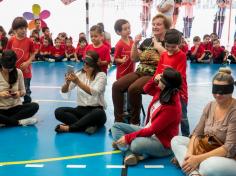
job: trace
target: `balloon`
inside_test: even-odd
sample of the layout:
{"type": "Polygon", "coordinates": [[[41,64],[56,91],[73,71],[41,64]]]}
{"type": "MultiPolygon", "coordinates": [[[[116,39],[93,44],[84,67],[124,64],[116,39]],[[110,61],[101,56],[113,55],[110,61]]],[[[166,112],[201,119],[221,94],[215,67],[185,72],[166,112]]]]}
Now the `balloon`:
{"type": "Polygon", "coordinates": [[[34,15],[30,12],[25,12],[24,11],[23,16],[26,20],[33,20],[34,19],[34,15]]]}
{"type": "Polygon", "coordinates": [[[31,30],[35,28],[35,24],[33,19],[32,21],[30,21],[28,25],[28,29],[31,30]]]}
{"type": "Polygon", "coordinates": [[[45,19],[49,17],[50,16],[50,12],[47,10],[43,10],[40,14],[40,16],[39,14],[40,19],[45,19]]]}
{"type": "Polygon", "coordinates": [[[41,20],[41,27],[44,28],[42,27],[47,27],[47,23],[46,25],[45,21],[41,20]]]}
{"type": "Polygon", "coordinates": [[[32,7],[32,11],[35,16],[39,16],[41,9],[40,5],[36,4],[35,3],[32,7]]]}

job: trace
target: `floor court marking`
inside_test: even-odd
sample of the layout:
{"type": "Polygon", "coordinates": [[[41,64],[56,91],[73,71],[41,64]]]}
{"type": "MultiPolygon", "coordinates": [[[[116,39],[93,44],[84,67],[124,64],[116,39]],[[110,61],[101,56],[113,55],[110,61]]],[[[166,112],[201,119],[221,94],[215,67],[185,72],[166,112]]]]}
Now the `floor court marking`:
{"type": "Polygon", "coordinates": [[[34,168],[43,168],[44,166],[44,164],[26,164],[25,167],[34,168]]]}
{"type": "Polygon", "coordinates": [[[17,161],[4,162],[0,162],[0,165],[4,166],[15,165],[29,164],[40,163],[50,162],[57,161],[67,160],[74,159],[83,158],[99,156],[106,155],[117,154],[122,152],[118,150],[114,151],[102,152],[86,154],[70,156],[61,157],[53,158],[43,159],[33,160],[17,161]]]}
{"type": "Polygon", "coordinates": [[[164,167],[164,165],[144,165],[144,168],[147,169],[163,169],[164,167]]]}
{"type": "Polygon", "coordinates": [[[86,168],[86,165],[67,165],[66,168],[73,169],[82,169],[86,168]]]}
{"type": "Polygon", "coordinates": [[[123,165],[106,165],[106,168],[109,169],[116,169],[125,168],[125,166],[123,165]]]}

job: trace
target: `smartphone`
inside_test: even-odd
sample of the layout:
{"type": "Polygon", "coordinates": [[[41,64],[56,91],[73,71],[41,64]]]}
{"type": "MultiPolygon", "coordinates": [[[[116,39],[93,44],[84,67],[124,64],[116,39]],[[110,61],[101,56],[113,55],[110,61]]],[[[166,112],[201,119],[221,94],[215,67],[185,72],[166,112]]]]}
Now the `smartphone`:
{"type": "Polygon", "coordinates": [[[10,92],[11,96],[16,96],[18,94],[15,92],[11,92],[11,94],[10,92]]]}
{"type": "Polygon", "coordinates": [[[73,73],[74,71],[74,66],[72,65],[67,65],[67,73],[73,73]]]}

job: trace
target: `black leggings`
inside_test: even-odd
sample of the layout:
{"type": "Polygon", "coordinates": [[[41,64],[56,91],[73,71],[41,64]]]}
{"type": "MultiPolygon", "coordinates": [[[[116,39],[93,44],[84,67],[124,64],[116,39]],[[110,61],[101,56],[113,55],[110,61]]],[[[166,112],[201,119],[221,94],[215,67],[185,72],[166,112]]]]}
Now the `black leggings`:
{"type": "Polygon", "coordinates": [[[28,103],[26,104],[20,105],[7,109],[0,109],[0,122],[1,124],[5,124],[7,126],[15,126],[19,125],[19,120],[26,119],[31,117],[38,111],[39,107],[40,106],[36,103],[28,103]]]}
{"type": "Polygon", "coordinates": [[[56,119],[62,122],[67,125],[69,125],[69,131],[84,131],[87,127],[94,126],[100,127],[104,125],[106,121],[106,116],[105,112],[102,107],[93,107],[89,106],[85,107],[79,106],[75,108],[69,107],[61,107],[56,109],[55,111],[55,115],[56,119]]]}

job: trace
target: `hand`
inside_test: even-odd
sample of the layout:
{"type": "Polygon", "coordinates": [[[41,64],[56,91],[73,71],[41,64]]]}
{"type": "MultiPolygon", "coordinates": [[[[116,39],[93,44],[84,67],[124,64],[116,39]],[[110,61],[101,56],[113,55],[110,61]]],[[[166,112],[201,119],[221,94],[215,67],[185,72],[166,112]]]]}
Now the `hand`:
{"type": "Polygon", "coordinates": [[[68,76],[68,81],[72,81],[73,83],[78,84],[80,82],[78,78],[75,73],[70,73],[68,76]]]}
{"type": "Polygon", "coordinates": [[[135,36],[134,43],[137,45],[142,39],[142,34],[138,34],[140,35],[135,36]]]}
{"type": "Polygon", "coordinates": [[[17,92],[12,92],[10,93],[12,97],[12,98],[17,99],[21,97],[21,95],[20,91],[15,91],[17,92]]]}
{"type": "Polygon", "coordinates": [[[161,80],[161,75],[163,74],[157,74],[154,79],[155,82],[158,83],[159,83],[160,78],[161,80]]]}
{"type": "Polygon", "coordinates": [[[122,59],[122,63],[128,62],[126,61],[128,60],[127,56],[124,56],[122,59]]]}
{"type": "Polygon", "coordinates": [[[25,61],[27,62],[23,62],[20,66],[20,68],[23,72],[23,70],[27,69],[28,65],[29,67],[30,62],[29,61],[25,61]]]}
{"type": "Polygon", "coordinates": [[[123,146],[127,145],[126,140],[125,142],[125,137],[123,136],[115,142],[117,144],[123,146]]]}
{"type": "Polygon", "coordinates": [[[0,92],[0,97],[4,98],[5,99],[11,98],[12,97],[9,91],[4,91],[0,92]]]}
{"type": "Polygon", "coordinates": [[[190,174],[192,172],[197,169],[200,163],[199,159],[198,161],[198,156],[194,155],[187,154],[184,159],[184,161],[182,165],[182,169],[186,174],[190,174]]]}

